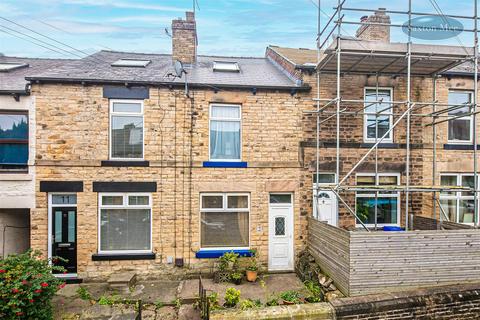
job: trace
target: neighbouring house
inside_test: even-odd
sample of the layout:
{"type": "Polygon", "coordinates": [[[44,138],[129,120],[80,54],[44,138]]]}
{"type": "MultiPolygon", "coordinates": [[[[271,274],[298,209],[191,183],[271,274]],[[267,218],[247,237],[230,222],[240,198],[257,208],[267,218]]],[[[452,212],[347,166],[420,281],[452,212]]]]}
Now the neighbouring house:
{"type": "Polygon", "coordinates": [[[103,51],[26,78],[32,83],[32,93],[36,98],[36,172],[35,179],[36,207],[31,216],[31,247],[45,251],[50,256],[61,256],[70,260],[65,265],[70,276],[83,278],[104,277],[117,270],[128,269],[144,275],[206,271],[212,270],[212,259],[232,250],[248,255],[251,248],[257,249],[264,264],[271,270],[294,270],[294,254],[304,247],[307,209],[301,207],[302,199],[311,195],[303,194],[299,179],[300,169],[298,148],[303,135],[301,127],[303,102],[310,100],[309,86],[291,78],[267,58],[209,56],[196,55],[197,37],[194,15],[188,11],[186,18],[172,21],[172,54],[149,54],[103,51]],[[175,64],[179,59],[184,65],[175,64]]]}
{"type": "MultiPolygon", "coordinates": [[[[473,98],[473,62],[460,62],[473,53],[472,49],[456,46],[413,44],[411,101],[426,104],[415,112],[424,116],[412,117],[410,145],[410,186],[442,186],[473,187],[473,116],[469,114],[473,98]],[[438,113],[436,117],[427,117],[433,110],[432,100],[437,100],[436,109],[438,113]],[[433,77],[436,73],[435,96],[433,96],[433,77]],[[447,104],[460,106],[446,111],[447,104]],[[437,59],[428,60],[428,55],[438,55],[437,59]],[[433,146],[434,141],[436,145],[435,156],[435,170],[433,146]],[[435,121],[442,121],[435,126],[428,126],[435,121]]],[[[358,38],[342,37],[342,58],[340,118],[339,137],[339,174],[341,179],[354,167],[379,138],[385,134],[406,109],[406,63],[403,58],[395,57],[388,59],[380,56],[384,52],[403,54],[406,50],[406,44],[390,42],[390,20],[382,8],[369,17],[362,17],[362,24],[357,32],[358,38]],[[369,26],[369,22],[386,24],[369,26]],[[379,56],[371,55],[367,52],[377,52],[379,56]]],[[[331,59],[335,54],[336,40],[322,52],[319,63],[321,107],[327,105],[320,117],[319,136],[319,176],[316,184],[316,113],[305,113],[303,124],[304,139],[300,146],[305,172],[300,182],[313,193],[309,200],[313,201],[316,188],[320,189],[318,204],[306,206],[313,209],[312,215],[332,224],[347,228],[361,227],[358,220],[341,204],[337,205],[336,196],[328,186],[337,183],[336,150],[337,144],[335,111],[336,103],[327,102],[336,98],[336,59],[331,59]]],[[[406,121],[401,121],[378,146],[377,176],[376,171],[375,151],[371,153],[344,182],[346,186],[387,185],[406,185],[406,121]]],[[[379,192],[376,199],[375,191],[356,190],[339,193],[368,227],[405,226],[405,194],[399,190],[379,192]],[[375,219],[375,200],[378,204],[375,219]]],[[[474,225],[473,192],[410,192],[409,209],[412,214],[439,218],[440,213],[444,220],[474,225]],[[442,210],[437,207],[441,202],[442,210]]],[[[312,86],[311,97],[316,98],[316,82],[317,50],[299,49],[269,46],[265,55],[292,78],[312,86]]]]}
{"type": "Polygon", "coordinates": [[[51,59],[37,59],[0,56],[0,244],[1,242],[0,253],[2,257],[12,253],[18,253],[27,250],[30,246],[30,218],[31,210],[35,208],[35,169],[34,165],[35,145],[35,98],[30,93],[30,87],[25,77],[33,73],[54,67],[65,60],[51,59]]]}

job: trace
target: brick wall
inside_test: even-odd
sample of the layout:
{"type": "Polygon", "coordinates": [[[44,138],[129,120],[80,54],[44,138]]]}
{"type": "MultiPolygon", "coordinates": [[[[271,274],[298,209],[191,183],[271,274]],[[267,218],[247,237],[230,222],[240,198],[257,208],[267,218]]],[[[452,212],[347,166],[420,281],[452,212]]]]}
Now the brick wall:
{"type": "Polygon", "coordinates": [[[129,269],[136,270],[141,276],[176,275],[201,271],[210,271],[214,261],[194,258],[199,246],[199,193],[209,191],[249,192],[251,196],[250,227],[251,248],[258,248],[261,261],[265,266],[268,258],[268,205],[270,192],[294,192],[295,253],[304,247],[306,224],[306,211],[303,204],[307,197],[298,178],[300,170],[298,148],[302,135],[301,127],[302,95],[291,96],[289,92],[259,91],[254,95],[248,91],[226,91],[190,90],[194,103],[184,97],[183,92],[164,88],[150,88],[150,98],[144,101],[144,129],[145,160],[150,161],[150,167],[101,167],[101,160],[108,160],[109,102],[102,97],[102,88],[98,86],[64,85],[33,85],[33,91],[37,98],[37,145],[36,209],[32,213],[32,248],[47,251],[47,193],[39,191],[39,182],[45,180],[68,181],[83,180],[85,191],[77,193],[78,229],[78,276],[103,278],[113,271],[129,269]],[[98,194],[92,190],[92,181],[157,181],[158,191],[153,193],[152,224],[153,249],[156,254],[156,260],[92,261],[91,255],[98,251],[98,194]],[[202,163],[209,160],[209,105],[213,102],[237,103],[242,105],[242,160],[248,162],[248,168],[203,168],[202,163]],[[187,268],[180,269],[166,263],[169,256],[184,259],[187,268]]]}
{"type": "Polygon", "coordinates": [[[172,21],[172,60],[179,60],[184,63],[190,64],[195,62],[196,58],[197,50],[197,38],[195,17],[193,12],[186,12],[186,17],[185,21],[180,18],[172,21]]]}

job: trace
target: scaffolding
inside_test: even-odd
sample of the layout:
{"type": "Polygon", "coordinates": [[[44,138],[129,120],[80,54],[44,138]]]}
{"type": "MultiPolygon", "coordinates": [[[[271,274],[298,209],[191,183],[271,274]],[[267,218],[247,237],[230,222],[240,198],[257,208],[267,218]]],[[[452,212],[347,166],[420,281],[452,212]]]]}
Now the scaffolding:
{"type": "Polygon", "coordinates": [[[437,205],[439,209],[439,220],[449,218],[440,204],[438,193],[466,191],[474,194],[474,227],[479,226],[478,192],[477,135],[476,120],[478,112],[477,107],[478,75],[478,55],[477,0],[473,0],[474,16],[447,15],[434,6],[437,13],[416,12],[412,10],[412,0],[408,0],[408,11],[381,10],[387,14],[394,14],[404,16],[408,19],[406,24],[346,21],[346,13],[355,12],[371,13],[378,11],[373,9],[345,7],[346,0],[337,0],[337,6],[333,8],[334,12],[322,27],[322,2],[318,0],[317,53],[316,84],[317,89],[315,101],[317,110],[304,111],[316,116],[316,183],[314,183],[314,203],[318,212],[318,200],[321,189],[329,189],[336,195],[338,211],[341,202],[345,207],[366,230],[371,231],[341,196],[340,192],[370,191],[375,193],[375,231],[377,228],[378,192],[403,192],[405,201],[404,210],[405,231],[409,230],[409,216],[410,194],[414,192],[431,192],[433,215],[437,220],[437,205]],[[436,186],[437,164],[437,125],[467,116],[472,116],[473,138],[473,167],[474,187],[436,186]],[[462,30],[473,35],[473,45],[469,47],[462,46],[417,44],[412,41],[413,17],[437,16],[443,19],[450,18],[467,20],[473,22],[473,28],[462,30]],[[354,166],[342,178],[340,169],[341,153],[340,121],[342,115],[371,115],[375,117],[375,140],[373,144],[354,166]],[[378,178],[378,147],[402,121],[406,125],[405,140],[405,183],[401,185],[380,185],[378,178]],[[432,165],[432,185],[415,186],[411,184],[411,120],[418,117],[431,118],[432,122],[421,126],[426,129],[431,127],[433,136],[432,165]],[[471,63],[473,67],[473,94],[470,103],[457,104],[439,103],[437,96],[437,80],[443,72],[464,63],[471,63]],[[321,124],[334,120],[336,125],[335,184],[319,187],[320,163],[320,136],[321,124]],[[407,43],[365,41],[342,36],[342,25],[365,25],[372,26],[382,26],[407,29],[407,43]],[[348,99],[344,99],[341,94],[342,78],[345,74],[369,75],[375,77],[375,99],[348,99]],[[390,101],[385,101],[379,94],[379,76],[404,77],[406,82],[405,100],[395,101],[392,94],[390,101]],[[344,183],[373,152],[375,157],[375,185],[361,186],[362,185],[349,186],[344,183]],[[414,76],[431,77],[432,83],[432,101],[414,101],[411,93],[412,80],[414,76]],[[334,75],[336,83],[335,98],[321,98],[322,74],[334,75]],[[386,132],[379,136],[379,116],[384,116],[386,111],[394,119],[386,132]],[[456,116],[450,116],[449,112],[467,107],[469,111],[456,116]],[[360,108],[352,111],[341,107],[345,104],[361,104],[360,108]],[[393,112],[396,106],[402,106],[406,109],[402,112],[393,112]],[[366,108],[375,105],[375,112],[368,112],[366,108]],[[378,110],[379,105],[387,107],[378,110]]]}

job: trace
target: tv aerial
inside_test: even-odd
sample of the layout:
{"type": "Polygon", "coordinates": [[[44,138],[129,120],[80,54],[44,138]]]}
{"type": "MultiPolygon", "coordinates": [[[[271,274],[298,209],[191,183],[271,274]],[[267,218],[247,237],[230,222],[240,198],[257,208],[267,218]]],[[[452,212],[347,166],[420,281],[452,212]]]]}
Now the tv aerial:
{"type": "Polygon", "coordinates": [[[181,79],[184,74],[185,76],[185,96],[189,97],[189,93],[187,77],[187,73],[183,65],[183,64],[180,60],[176,60],[175,59],[174,66],[175,75],[171,74],[169,75],[175,76],[173,77],[181,79]]]}

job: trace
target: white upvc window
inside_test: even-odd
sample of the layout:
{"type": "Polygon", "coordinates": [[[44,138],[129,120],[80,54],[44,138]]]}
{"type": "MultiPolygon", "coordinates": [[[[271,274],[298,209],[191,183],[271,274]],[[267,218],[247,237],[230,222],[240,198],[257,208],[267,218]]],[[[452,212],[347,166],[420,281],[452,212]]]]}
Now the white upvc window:
{"type": "Polygon", "coordinates": [[[250,195],[247,193],[202,193],[200,196],[200,243],[202,249],[245,249],[249,248],[250,238],[250,221],[249,217],[250,211],[250,195]]]}
{"type": "MultiPolygon", "coordinates": [[[[364,142],[375,142],[381,138],[392,127],[393,121],[393,108],[390,102],[392,102],[393,92],[392,88],[378,88],[378,90],[374,88],[365,88],[364,97],[365,102],[364,105],[364,142]]],[[[393,142],[393,130],[381,141],[384,142],[393,142]]]]}
{"type": "MultiPolygon", "coordinates": [[[[467,191],[442,191],[440,194],[440,202],[442,209],[440,213],[442,220],[447,220],[453,222],[468,224],[473,224],[475,220],[474,217],[474,193],[467,191]]],[[[455,173],[446,173],[440,175],[440,184],[444,186],[465,187],[474,188],[474,175],[470,173],[469,174],[461,173],[463,174],[455,173]]]]}
{"type": "Polygon", "coordinates": [[[144,156],[144,129],[143,100],[110,100],[110,137],[109,141],[110,159],[115,160],[143,160],[144,156]]]}
{"type": "Polygon", "coordinates": [[[209,129],[210,133],[209,150],[210,160],[215,161],[241,161],[241,105],[215,104],[210,104],[210,112],[209,129]]]}
{"type": "MultiPolygon", "coordinates": [[[[356,214],[366,226],[375,226],[375,204],[377,204],[377,217],[376,215],[377,226],[398,226],[400,223],[400,193],[397,191],[379,191],[377,198],[375,191],[368,190],[366,191],[356,191],[356,214]]],[[[400,173],[378,173],[377,178],[375,173],[360,173],[356,175],[356,184],[360,186],[393,185],[400,185],[400,173]]]]}
{"type": "Polygon", "coordinates": [[[472,143],[473,131],[472,121],[473,117],[470,113],[472,109],[471,102],[472,104],[472,96],[473,92],[469,91],[454,90],[450,90],[448,94],[448,100],[449,108],[454,108],[448,112],[449,118],[455,118],[448,121],[448,143],[457,143],[461,144],[468,143],[472,143]],[[464,105],[466,106],[458,108],[451,105],[464,105]],[[464,118],[460,116],[465,115],[464,118]]]}
{"type": "Polygon", "coordinates": [[[116,254],[120,253],[124,254],[133,253],[148,253],[152,252],[152,197],[150,193],[99,193],[99,208],[98,223],[99,227],[98,238],[99,245],[98,249],[99,253],[108,254],[116,254]]]}

